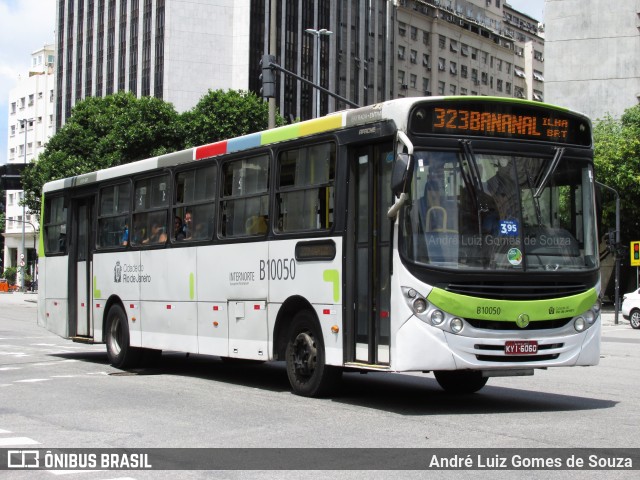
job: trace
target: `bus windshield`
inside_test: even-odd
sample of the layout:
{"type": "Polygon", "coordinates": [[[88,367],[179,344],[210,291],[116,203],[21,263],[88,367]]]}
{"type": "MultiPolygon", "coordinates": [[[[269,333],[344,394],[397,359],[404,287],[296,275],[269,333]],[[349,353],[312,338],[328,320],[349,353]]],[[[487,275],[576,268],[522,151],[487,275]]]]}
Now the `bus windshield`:
{"type": "Polygon", "coordinates": [[[564,158],[560,149],[555,156],[534,156],[484,152],[474,154],[469,147],[456,151],[416,150],[411,197],[401,212],[401,247],[404,258],[413,263],[443,268],[509,271],[541,271],[594,270],[598,263],[593,200],[593,177],[591,163],[574,158],[564,158]]]}

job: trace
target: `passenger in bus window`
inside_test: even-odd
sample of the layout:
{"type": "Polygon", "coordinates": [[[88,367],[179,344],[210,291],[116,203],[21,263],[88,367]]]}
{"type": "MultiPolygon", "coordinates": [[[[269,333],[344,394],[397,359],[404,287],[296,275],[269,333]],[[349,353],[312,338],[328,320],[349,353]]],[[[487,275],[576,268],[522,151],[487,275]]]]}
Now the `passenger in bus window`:
{"type": "Polygon", "coordinates": [[[183,226],[184,235],[187,240],[191,239],[193,235],[193,223],[192,212],[188,210],[185,214],[184,227],[183,226]]]}
{"type": "Polygon", "coordinates": [[[128,224],[125,222],[123,229],[123,230],[120,243],[122,246],[127,246],[129,242],[129,233],[128,224]]]}
{"type": "Polygon", "coordinates": [[[182,221],[180,217],[179,216],[175,216],[174,221],[174,238],[176,241],[180,241],[185,239],[185,235],[182,221]]]}
{"type": "Polygon", "coordinates": [[[151,231],[151,235],[146,239],[141,242],[144,244],[150,244],[165,243],[167,239],[164,227],[157,222],[152,224],[151,231]]]}

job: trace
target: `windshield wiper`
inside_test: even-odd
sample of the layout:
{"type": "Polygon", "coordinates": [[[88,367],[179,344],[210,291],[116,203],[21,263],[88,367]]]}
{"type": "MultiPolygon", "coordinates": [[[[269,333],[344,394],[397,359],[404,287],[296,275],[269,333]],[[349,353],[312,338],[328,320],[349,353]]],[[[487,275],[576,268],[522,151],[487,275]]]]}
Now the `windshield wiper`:
{"type": "Polygon", "coordinates": [[[534,198],[538,199],[541,195],[549,180],[555,171],[564,153],[565,149],[564,147],[554,147],[556,150],[554,157],[548,167],[535,193],[534,194],[534,198]]]}
{"type": "Polygon", "coordinates": [[[482,223],[481,214],[489,211],[488,205],[485,203],[487,195],[482,184],[480,171],[472,148],[471,141],[467,140],[459,140],[463,155],[463,160],[461,170],[462,176],[466,186],[468,187],[473,196],[474,201],[476,205],[478,217],[478,226],[480,234],[482,229],[482,223]]]}

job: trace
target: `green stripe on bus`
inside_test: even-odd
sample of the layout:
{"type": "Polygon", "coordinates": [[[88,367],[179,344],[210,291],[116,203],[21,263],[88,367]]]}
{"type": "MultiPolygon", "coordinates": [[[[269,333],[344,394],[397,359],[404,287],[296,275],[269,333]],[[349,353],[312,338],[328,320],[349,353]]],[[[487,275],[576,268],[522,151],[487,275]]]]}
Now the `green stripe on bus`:
{"type": "Polygon", "coordinates": [[[453,293],[434,287],[427,299],[433,305],[451,314],[459,317],[499,321],[515,321],[522,314],[527,314],[532,321],[548,320],[571,317],[582,313],[589,309],[597,301],[597,293],[595,287],[581,294],[553,299],[517,301],[484,299],[453,293]]]}
{"type": "Polygon", "coordinates": [[[189,278],[189,290],[190,300],[194,300],[195,296],[195,280],[194,273],[190,273],[189,278]]]}
{"type": "Polygon", "coordinates": [[[93,278],[93,297],[94,299],[98,299],[102,298],[101,295],[101,290],[97,289],[97,278],[95,275],[93,278]]]}
{"type": "MultiPolygon", "coordinates": [[[[40,228],[39,234],[38,247],[38,257],[42,258],[45,256],[44,241],[44,228],[40,228]]],[[[45,203],[44,194],[41,197],[41,212],[40,219],[43,224],[45,220],[45,203]]]]}
{"type": "Polygon", "coordinates": [[[339,274],[338,270],[331,269],[323,271],[323,280],[326,282],[332,283],[333,287],[333,298],[336,303],[340,300],[340,285],[339,274]]]}
{"type": "Polygon", "coordinates": [[[279,142],[299,137],[300,128],[300,124],[292,124],[286,126],[273,129],[262,133],[261,140],[262,145],[279,142]]]}

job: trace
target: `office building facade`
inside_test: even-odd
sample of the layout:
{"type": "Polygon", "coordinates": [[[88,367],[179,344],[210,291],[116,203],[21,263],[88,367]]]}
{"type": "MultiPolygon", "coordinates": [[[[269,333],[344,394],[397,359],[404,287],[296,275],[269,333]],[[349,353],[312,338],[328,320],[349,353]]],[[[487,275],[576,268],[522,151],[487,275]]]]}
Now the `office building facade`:
{"type": "Polygon", "coordinates": [[[564,0],[545,3],[545,15],[548,19],[547,37],[548,41],[547,50],[548,73],[546,94],[548,101],[566,106],[584,113],[593,119],[603,118],[607,113],[618,119],[625,110],[638,104],[640,100],[640,59],[638,55],[640,48],[640,2],[633,0],[620,0],[614,3],[603,0],[564,0]]]}
{"type": "MultiPolygon", "coordinates": [[[[52,43],[32,52],[29,72],[21,77],[14,88],[9,91],[8,134],[8,164],[30,163],[44,150],[47,140],[53,135],[54,105],[54,47],[52,43]]],[[[18,284],[21,284],[22,267],[20,262],[24,262],[24,272],[34,278],[35,270],[37,235],[39,228],[36,216],[20,205],[23,195],[22,190],[7,190],[6,195],[6,220],[4,236],[5,240],[3,267],[18,267],[18,284]]]]}
{"type": "Polygon", "coordinates": [[[543,100],[543,41],[537,21],[519,13],[500,0],[366,0],[238,0],[202,0],[196,3],[182,0],[58,0],[56,56],[59,67],[56,76],[56,128],[64,124],[76,102],[88,96],[103,96],[120,90],[133,91],[137,96],[152,95],[173,103],[178,111],[190,110],[209,89],[232,89],[260,91],[261,56],[269,51],[270,7],[274,6],[276,26],[274,50],[277,64],[293,74],[277,73],[276,103],[281,113],[290,121],[302,120],[346,108],[351,104],[324,93],[320,94],[319,111],[315,89],[300,78],[314,83],[319,70],[319,85],[354,104],[365,105],[403,96],[465,94],[508,96],[543,100]]]}

